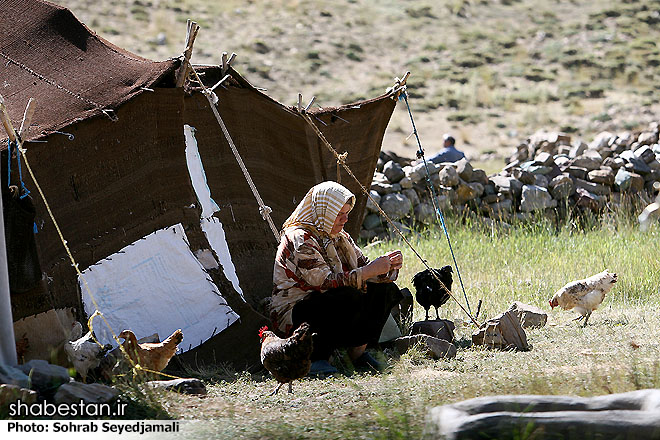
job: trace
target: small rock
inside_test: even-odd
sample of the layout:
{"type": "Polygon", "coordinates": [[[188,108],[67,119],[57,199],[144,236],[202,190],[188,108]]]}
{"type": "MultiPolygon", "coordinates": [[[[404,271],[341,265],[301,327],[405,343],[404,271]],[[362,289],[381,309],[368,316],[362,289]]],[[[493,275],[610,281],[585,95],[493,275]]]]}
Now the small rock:
{"type": "Polygon", "coordinates": [[[589,145],[589,149],[600,150],[610,145],[611,141],[616,138],[616,134],[606,131],[599,133],[589,145]]]}
{"type": "Polygon", "coordinates": [[[588,171],[586,168],[574,166],[571,165],[564,170],[566,172],[570,175],[576,178],[583,179],[585,179],[587,175],[588,171]]]}
{"type": "Polygon", "coordinates": [[[584,168],[588,171],[599,169],[602,163],[602,157],[596,157],[593,153],[598,154],[592,150],[587,150],[580,156],[576,158],[571,161],[571,166],[576,167],[584,168]],[[589,152],[593,152],[591,155],[589,152]]]}
{"type": "Polygon", "coordinates": [[[419,321],[412,324],[411,335],[424,334],[453,343],[455,339],[454,336],[454,332],[455,326],[453,322],[449,320],[440,319],[440,320],[419,321]]]}
{"type": "Polygon", "coordinates": [[[420,202],[419,196],[418,196],[417,192],[413,189],[405,189],[401,191],[408,199],[413,206],[417,206],[420,202]]]}
{"type": "Polygon", "coordinates": [[[376,228],[381,225],[382,221],[381,220],[380,215],[373,213],[375,214],[370,214],[366,216],[364,220],[362,225],[364,229],[368,230],[372,230],[376,228]]]}
{"type": "Polygon", "coordinates": [[[535,177],[535,178],[533,183],[531,184],[545,188],[547,188],[549,183],[549,180],[547,176],[538,174],[533,176],[535,177]]]}
{"type": "Polygon", "coordinates": [[[67,369],[57,365],[53,365],[43,360],[37,360],[35,359],[17,367],[19,369],[29,376],[31,376],[31,389],[38,391],[41,395],[50,395],[63,384],[69,383],[71,379],[67,369]]]}
{"type": "Polygon", "coordinates": [[[637,143],[641,146],[654,144],[658,142],[658,134],[655,132],[643,132],[638,136],[637,143]]]}
{"type": "Polygon", "coordinates": [[[459,181],[459,177],[458,173],[454,167],[450,166],[445,166],[439,173],[439,181],[441,185],[445,186],[450,187],[458,185],[459,181]]]}
{"type": "Polygon", "coordinates": [[[547,321],[547,314],[540,309],[536,307],[516,301],[509,309],[511,311],[520,319],[521,326],[524,328],[539,328],[545,326],[547,321]]]}
{"type": "Polygon", "coordinates": [[[535,183],[535,175],[527,170],[519,169],[514,169],[513,174],[514,177],[519,180],[524,184],[529,185],[531,185],[535,183]]]}
{"type": "Polygon", "coordinates": [[[467,181],[471,183],[476,182],[480,183],[484,186],[488,184],[488,177],[485,171],[481,169],[474,169],[471,177],[472,178],[467,181]]]}
{"type": "Polygon", "coordinates": [[[498,191],[504,193],[508,193],[516,197],[520,197],[522,192],[523,183],[512,177],[505,176],[499,175],[489,177],[491,182],[497,187],[498,191]]]}
{"type": "Polygon", "coordinates": [[[455,191],[457,196],[456,204],[462,205],[471,200],[481,195],[476,192],[480,189],[483,193],[483,187],[478,183],[468,184],[461,179],[458,184],[455,191]],[[476,186],[470,186],[474,184],[476,186]]]}
{"type": "Polygon", "coordinates": [[[433,207],[429,204],[425,203],[421,203],[414,207],[414,215],[417,222],[427,225],[429,225],[433,223],[435,219],[435,215],[433,207]]]}
{"type": "Polygon", "coordinates": [[[499,202],[488,204],[486,208],[484,213],[487,213],[492,218],[508,217],[513,207],[513,203],[511,199],[505,199],[499,202]]]}
{"type": "Polygon", "coordinates": [[[566,175],[561,175],[551,181],[550,185],[550,193],[555,200],[561,200],[566,198],[572,195],[575,191],[575,187],[572,179],[566,175]]]}
{"type": "Polygon", "coordinates": [[[576,158],[583,154],[583,152],[587,150],[588,146],[587,144],[583,142],[578,140],[573,145],[570,151],[569,156],[571,158],[576,158]]]}
{"type": "Polygon", "coordinates": [[[370,194],[371,198],[368,198],[367,197],[366,208],[370,213],[375,213],[379,212],[378,208],[371,199],[372,198],[373,198],[375,202],[379,204],[381,200],[381,196],[378,192],[374,190],[370,190],[370,194]]]}
{"type": "Polygon", "coordinates": [[[86,403],[109,403],[114,401],[119,394],[118,390],[106,385],[97,383],[89,384],[85,384],[78,382],[70,382],[59,387],[55,396],[55,403],[60,404],[74,404],[82,401],[86,403]]]}
{"type": "Polygon", "coordinates": [[[553,163],[554,162],[553,157],[549,152],[541,152],[535,157],[534,161],[539,165],[545,166],[547,167],[551,167],[553,163]]]}
{"type": "Polygon", "coordinates": [[[645,145],[634,152],[635,156],[639,158],[648,164],[656,159],[655,154],[650,146],[646,145],[645,145]]]}
{"type": "Polygon", "coordinates": [[[440,358],[450,359],[456,357],[456,347],[448,341],[432,337],[425,334],[418,334],[411,336],[407,336],[396,339],[394,343],[396,350],[401,354],[405,353],[411,346],[419,345],[426,353],[426,355],[431,357],[434,359],[442,359],[440,358]]]}
{"type": "Polygon", "coordinates": [[[475,345],[484,345],[489,347],[505,349],[514,348],[518,350],[525,351],[529,350],[526,334],[517,315],[509,310],[485,322],[472,336],[472,340],[475,345]]]}
{"type": "Polygon", "coordinates": [[[153,388],[164,389],[169,391],[173,391],[185,394],[205,395],[207,392],[205,385],[201,380],[193,378],[179,378],[181,379],[176,379],[164,381],[150,381],[145,384],[153,388]]]}
{"type": "Polygon", "coordinates": [[[576,190],[577,199],[575,205],[585,207],[594,211],[600,211],[605,205],[606,200],[605,196],[601,196],[590,192],[586,189],[582,187],[577,187],[576,190]]]}
{"type": "Polygon", "coordinates": [[[28,388],[30,380],[27,374],[18,368],[3,364],[0,364],[0,383],[9,384],[18,386],[22,388],[28,388]]]}
{"type": "Polygon", "coordinates": [[[551,196],[547,189],[534,185],[524,185],[522,192],[522,197],[520,207],[521,211],[528,212],[549,208],[556,207],[557,203],[551,196]]]}
{"type": "Polygon", "coordinates": [[[6,412],[10,404],[18,401],[19,400],[23,403],[29,405],[36,402],[38,396],[36,392],[16,385],[4,384],[0,384],[0,412],[6,412]]]}
{"type": "Polygon", "coordinates": [[[400,181],[405,175],[405,174],[402,168],[398,163],[393,161],[389,161],[384,165],[383,169],[383,173],[388,179],[390,183],[396,183],[400,181]]]}
{"type": "Polygon", "coordinates": [[[381,203],[381,207],[388,216],[394,220],[398,220],[408,215],[413,207],[412,206],[409,199],[404,195],[400,193],[391,193],[393,194],[388,194],[383,197],[381,203]]]}
{"type": "Polygon", "coordinates": [[[575,184],[576,188],[582,188],[592,193],[600,195],[608,195],[611,191],[611,189],[604,185],[598,183],[590,182],[580,179],[575,179],[575,184]]]}
{"type": "Polygon", "coordinates": [[[608,167],[601,167],[601,169],[590,171],[587,175],[588,180],[595,183],[599,183],[604,185],[611,186],[614,184],[614,180],[615,176],[613,169],[608,167]]]}
{"type": "Polygon", "coordinates": [[[413,187],[414,183],[410,177],[404,177],[398,182],[404,190],[405,189],[409,189],[413,187]]]}
{"type": "Polygon", "coordinates": [[[384,196],[393,192],[394,192],[394,188],[392,184],[375,181],[371,184],[370,190],[373,191],[377,192],[379,195],[384,196]]]}
{"type": "Polygon", "coordinates": [[[469,182],[472,177],[473,171],[472,165],[470,163],[465,157],[455,163],[457,173],[463,181],[469,182]]]}

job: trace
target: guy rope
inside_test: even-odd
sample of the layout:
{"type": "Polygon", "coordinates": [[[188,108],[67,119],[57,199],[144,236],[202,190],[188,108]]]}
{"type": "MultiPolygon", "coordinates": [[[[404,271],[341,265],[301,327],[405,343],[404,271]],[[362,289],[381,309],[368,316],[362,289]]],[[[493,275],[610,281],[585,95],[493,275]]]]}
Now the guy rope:
{"type": "MultiPolygon", "coordinates": [[[[430,272],[443,288],[444,287],[451,297],[468,316],[472,322],[479,328],[479,324],[471,314],[455,297],[439,278],[435,272],[428,264],[426,260],[422,257],[410,242],[384,211],[380,207],[370,194],[369,190],[365,188],[356,176],[352,172],[345,162],[345,156],[338,153],[327,140],[323,134],[317,126],[312,120],[308,112],[301,110],[299,114],[303,117],[315,132],[323,144],[334,156],[337,161],[354,180],[358,184],[362,191],[377,208],[381,216],[389,223],[402,239],[410,248],[422,263],[430,272]]],[[[405,90],[405,80],[409,74],[405,76],[403,81],[397,79],[397,82],[391,92],[396,97],[405,90]]]]}
{"type": "Polygon", "coordinates": [[[435,189],[431,181],[428,165],[424,156],[424,152],[418,134],[408,100],[405,82],[410,73],[411,72],[407,72],[402,81],[399,98],[405,101],[413,129],[413,134],[415,135],[418,145],[417,158],[422,159],[426,173],[426,179],[427,186],[431,194],[431,198],[435,214],[443,228],[457,273],[467,306],[469,312],[471,313],[469,301],[465,291],[460,271],[456,260],[447,228],[444,219],[444,217],[440,209],[435,189]]]}
{"type": "MultiPolygon", "coordinates": [[[[70,260],[72,265],[90,297],[95,308],[95,312],[90,317],[88,321],[89,330],[93,333],[93,320],[96,316],[100,316],[111,333],[113,338],[117,343],[122,353],[132,366],[133,372],[143,371],[178,379],[178,377],[144,368],[140,364],[136,364],[130,357],[123,346],[120,342],[118,337],[103,314],[99,310],[99,306],[72,253],[57,222],[43,191],[37,180],[29,163],[23,143],[22,137],[30,123],[36,105],[34,99],[30,98],[27,104],[20,131],[16,132],[11,122],[2,96],[0,94],[0,119],[7,133],[10,146],[8,153],[11,159],[11,145],[13,145],[17,152],[17,158],[20,167],[21,156],[25,163],[26,167],[50,217],[63,246],[70,260]]],[[[93,337],[94,342],[101,346],[101,343],[93,337]]],[[[22,177],[19,177],[22,185],[22,177]]]]}

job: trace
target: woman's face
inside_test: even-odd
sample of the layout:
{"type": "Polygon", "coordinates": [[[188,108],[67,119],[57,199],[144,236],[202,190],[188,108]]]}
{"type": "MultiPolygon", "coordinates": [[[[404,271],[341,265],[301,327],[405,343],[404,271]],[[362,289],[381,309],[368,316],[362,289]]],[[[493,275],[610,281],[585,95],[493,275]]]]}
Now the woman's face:
{"type": "Polygon", "coordinates": [[[346,203],[339,212],[334,222],[333,226],[331,230],[331,235],[335,235],[339,233],[343,228],[343,227],[348,220],[348,214],[351,209],[351,203],[346,203]]]}

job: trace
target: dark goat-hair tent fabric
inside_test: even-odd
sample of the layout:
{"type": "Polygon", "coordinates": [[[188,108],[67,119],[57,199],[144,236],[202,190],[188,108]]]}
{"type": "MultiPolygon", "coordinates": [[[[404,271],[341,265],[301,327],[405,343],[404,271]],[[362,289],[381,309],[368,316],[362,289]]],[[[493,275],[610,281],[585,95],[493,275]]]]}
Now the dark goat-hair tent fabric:
{"type": "MultiPolygon", "coordinates": [[[[97,35],[76,19],[72,12],[67,9],[48,2],[36,0],[0,0],[0,27],[2,34],[0,41],[0,75],[4,85],[0,92],[9,104],[9,115],[18,130],[28,98],[35,98],[37,102],[33,123],[24,139],[32,139],[50,133],[74,122],[105,113],[112,117],[115,108],[143,92],[145,87],[152,87],[168,76],[173,79],[173,72],[181,61],[175,60],[156,62],[142,58],[110,43],[97,35]]],[[[5,140],[6,149],[6,135],[4,131],[0,138],[5,140]]]]}
{"type": "MultiPolygon", "coordinates": [[[[178,358],[191,363],[232,362],[238,368],[258,363],[258,328],[268,321],[255,311],[262,299],[270,295],[276,241],[266,222],[260,216],[257,204],[206,100],[199,91],[172,87],[178,61],[153,62],[121,50],[93,34],[67,10],[38,0],[0,1],[5,12],[0,21],[13,37],[0,41],[0,77],[10,85],[3,92],[14,125],[19,125],[28,98],[37,98],[37,109],[27,139],[48,141],[26,143],[30,163],[81,271],[155,231],[179,223],[184,226],[192,251],[211,248],[199,224],[201,211],[187,170],[183,124],[193,125],[211,194],[221,208],[215,215],[224,225],[228,246],[247,302],[243,301],[220,268],[208,271],[232,309],[242,318],[236,323],[178,358]],[[52,131],[59,129],[74,135],[73,141],[52,131]],[[19,32],[10,19],[22,24],[27,31],[19,32]],[[112,109],[113,121],[101,110],[112,109]]],[[[230,80],[216,90],[221,115],[265,203],[272,208],[275,224],[279,227],[311,185],[336,177],[336,161],[297,112],[258,91],[232,69],[230,80]]],[[[313,112],[318,126],[338,152],[348,152],[347,163],[365,187],[370,187],[385,129],[396,102],[390,94],[372,100],[313,112]]],[[[76,275],[41,199],[33,192],[38,230],[36,241],[44,277],[42,285],[28,292],[11,294],[14,321],[53,309],[73,308],[79,320],[85,314],[76,275]]],[[[343,171],[341,181],[359,197],[347,230],[357,235],[366,200],[358,185],[343,171]]],[[[212,85],[221,76],[219,67],[200,68],[205,82],[212,85]]],[[[6,182],[6,150],[2,162],[2,182],[6,182]]],[[[24,173],[25,184],[32,191],[35,183],[24,173]]]]}

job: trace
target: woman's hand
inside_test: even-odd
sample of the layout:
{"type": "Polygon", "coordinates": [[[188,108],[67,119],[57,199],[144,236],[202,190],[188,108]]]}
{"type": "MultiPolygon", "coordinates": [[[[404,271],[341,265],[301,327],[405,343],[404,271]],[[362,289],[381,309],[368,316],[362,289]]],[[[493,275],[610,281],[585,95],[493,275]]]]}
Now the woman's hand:
{"type": "Polygon", "coordinates": [[[390,271],[391,267],[391,259],[386,255],[377,258],[362,268],[363,279],[371,278],[379,275],[386,274],[390,271]]]}
{"type": "Polygon", "coordinates": [[[385,256],[389,258],[391,266],[390,270],[400,269],[402,268],[403,262],[403,256],[400,250],[396,250],[387,253],[385,256]]]}

